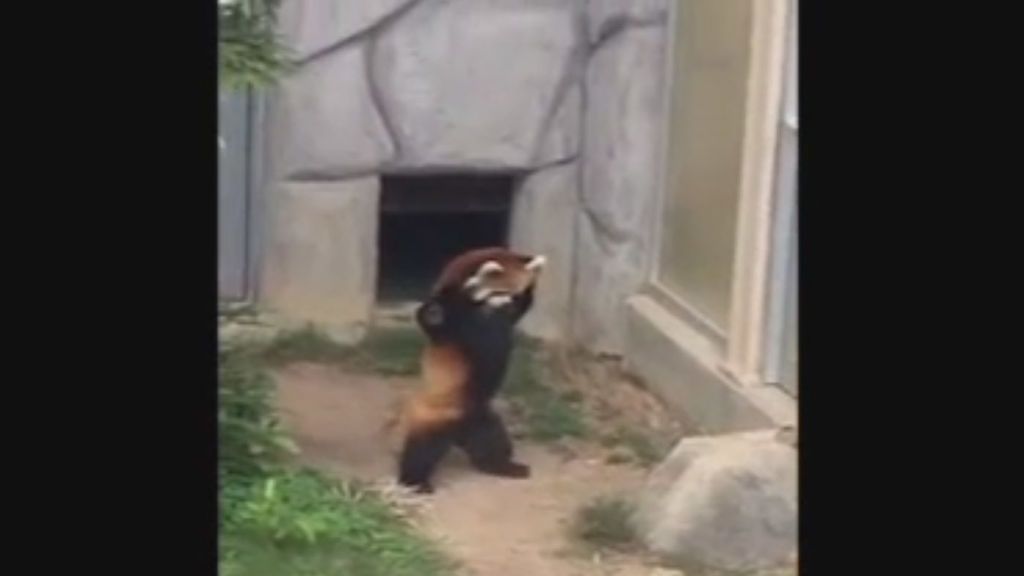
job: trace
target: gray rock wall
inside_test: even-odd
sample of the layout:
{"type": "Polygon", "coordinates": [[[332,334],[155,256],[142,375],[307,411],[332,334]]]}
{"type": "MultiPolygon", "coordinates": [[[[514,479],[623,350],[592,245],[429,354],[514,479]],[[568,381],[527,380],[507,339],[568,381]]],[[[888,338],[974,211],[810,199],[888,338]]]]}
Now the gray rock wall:
{"type": "Polygon", "coordinates": [[[588,35],[593,38],[584,84],[586,97],[582,143],[581,198],[577,239],[577,278],[573,295],[573,332],[585,347],[605,352],[621,353],[625,345],[625,298],[640,288],[645,281],[654,254],[653,235],[657,210],[660,160],[659,138],[664,122],[666,22],[666,10],[651,10],[655,2],[640,2],[630,8],[630,3],[595,2],[590,4],[588,35]]]}
{"type": "Polygon", "coordinates": [[[571,292],[574,261],[575,232],[573,224],[578,208],[578,166],[571,162],[536,171],[524,178],[516,194],[511,217],[510,246],[526,253],[543,254],[548,258],[543,275],[537,289],[534,309],[522,320],[522,329],[529,334],[549,340],[566,341],[570,338],[571,292]]]}
{"type": "Polygon", "coordinates": [[[369,77],[366,72],[366,46],[353,45],[331,55],[305,64],[298,73],[287,80],[276,93],[271,112],[273,156],[271,168],[275,178],[311,180],[336,178],[373,172],[394,159],[398,150],[375,103],[369,77]]]}
{"type": "Polygon", "coordinates": [[[487,169],[528,169],[563,159],[576,153],[566,133],[578,132],[578,118],[570,114],[556,114],[567,94],[562,80],[573,71],[577,58],[574,2],[543,0],[452,0],[436,2],[422,1],[372,41],[372,64],[383,106],[391,120],[400,150],[399,164],[409,167],[435,166],[487,169]]]}
{"type": "Polygon", "coordinates": [[[263,296],[277,312],[290,319],[313,322],[335,329],[368,322],[375,294],[379,192],[379,181],[375,176],[334,182],[283,182],[271,190],[269,233],[262,286],[263,296]]]}
{"type": "Polygon", "coordinates": [[[511,171],[522,175],[513,208],[510,244],[517,248],[545,253],[550,259],[535,310],[523,324],[527,331],[546,338],[576,339],[604,353],[621,351],[623,298],[639,286],[650,258],[649,234],[652,222],[666,0],[634,2],[602,0],[282,0],[281,34],[299,57],[299,67],[271,97],[268,138],[271,208],[264,300],[279,311],[327,323],[368,316],[373,303],[373,283],[364,277],[375,272],[375,247],[367,248],[362,240],[376,225],[376,187],[367,181],[381,173],[438,170],[511,171]],[[362,191],[375,197],[361,202],[348,197],[362,191]],[[351,267],[354,276],[342,282],[337,276],[351,267]],[[329,202],[330,194],[344,194],[347,199],[329,202]],[[345,294],[349,303],[326,303],[345,294]]]}

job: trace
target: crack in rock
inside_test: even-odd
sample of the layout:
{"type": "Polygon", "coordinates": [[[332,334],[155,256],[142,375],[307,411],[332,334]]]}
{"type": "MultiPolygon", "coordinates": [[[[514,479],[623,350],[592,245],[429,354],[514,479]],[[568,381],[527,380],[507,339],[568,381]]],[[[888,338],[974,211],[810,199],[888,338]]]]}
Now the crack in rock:
{"type": "Polygon", "coordinates": [[[589,56],[591,57],[603,46],[610,40],[618,36],[627,29],[632,29],[654,27],[663,25],[665,21],[663,16],[642,19],[625,15],[620,15],[609,18],[602,26],[598,33],[597,38],[590,45],[590,51],[589,56]]]}
{"type": "Polygon", "coordinates": [[[378,35],[373,34],[366,45],[364,67],[364,72],[371,101],[391,142],[394,151],[392,160],[397,161],[404,157],[404,147],[398,132],[388,110],[378,81],[375,67],[378,35]]]}
{"type": "Polygon", "coordinates": [[[302,57],[295,60],[295,66],[301,67],[345,48],[350,45],[361,41],[388,27],[423,0],[410,0],[390,12],[383,15],[366,27],[356,32],[332,42],[302,57]]]}

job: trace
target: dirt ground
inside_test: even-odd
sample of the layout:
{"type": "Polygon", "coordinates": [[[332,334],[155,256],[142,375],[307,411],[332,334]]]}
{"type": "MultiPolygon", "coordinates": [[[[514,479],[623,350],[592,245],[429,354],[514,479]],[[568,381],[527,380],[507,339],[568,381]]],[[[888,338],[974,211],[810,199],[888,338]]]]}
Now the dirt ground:
{"type": "MultiPolygon", "coordinates": [[[[579,441],[559,447],[517,440],[517,458],[532,467],[532,477],[521,480],[487,477],[472,470],[461,453],[453,450],[438,471],[435,481],[436,494],[419,498],[414,520],[447,548],[468,576],[648,576],[656,569],[641,558],[623,555],[598,555],[573,542],[567,526],[578,509],[598,496],[636,492],[646,472],[635,464],[608,464],[607,449],[595,440],[579,441]]],[[[393,479],[396,445],[383,426],[402,392],[417,384],[415,379],[350,373],[334,366],[302,363],[275,372],[283,420],[299,446],[302,462],[343,477],[385,484],[393,479]]],[[[609,390],[591,389],[586,405],[597,412],[605,410],[604,418],[642,418],[671,437],[680,433],[642,391],[618,385],[609,390]],[[621,414],[612,414],[614,404],[622,407],[621,414]]],[[[588,381],[593,374],[579,374],[575,382],[588,381]]]]}

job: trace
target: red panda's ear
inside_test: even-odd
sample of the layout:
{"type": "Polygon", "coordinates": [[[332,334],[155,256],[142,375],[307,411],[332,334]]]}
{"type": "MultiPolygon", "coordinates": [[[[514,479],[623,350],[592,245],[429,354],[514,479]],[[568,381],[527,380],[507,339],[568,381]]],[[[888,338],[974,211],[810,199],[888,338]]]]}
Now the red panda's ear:
{"type": "Polygon", "coordinates": [[[525,269],[529,271],[538,272],[543,269],[546,264],[546,257],[542,255],[538,255],[529,258],[529,259],[525,265],[525,269]]]}
{"type": "Polygon", "coordinates": [[[463,284],[463,288],[472,288],[478,285],[489,275],[503,272],[505,268],[498,262],[494,260],[487,260],[477,269],[475,273],[466,280],[463,284]]]}

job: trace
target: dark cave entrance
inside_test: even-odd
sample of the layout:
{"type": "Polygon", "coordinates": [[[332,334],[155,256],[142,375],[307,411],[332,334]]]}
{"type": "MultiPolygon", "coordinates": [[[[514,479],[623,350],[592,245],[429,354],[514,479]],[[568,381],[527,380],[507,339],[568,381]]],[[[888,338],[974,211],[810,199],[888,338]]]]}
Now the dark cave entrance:
{"type": "Polygon", "coordinates": [[[507,245],[511,205],[515,177],[511,174],[481,174],[450,173],[425,175],[381,175],[380,219],[378,233],[378,266],[377,299],[381,303],[419,301],[425,297],[444,264],[455,255],[471,248],[507,245]]]}

